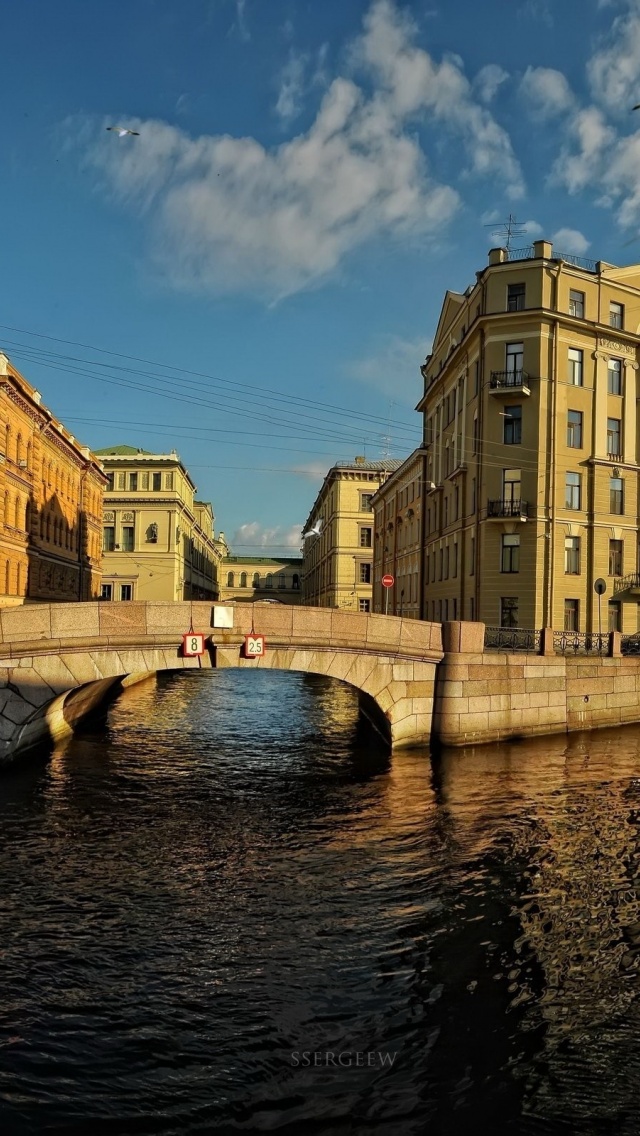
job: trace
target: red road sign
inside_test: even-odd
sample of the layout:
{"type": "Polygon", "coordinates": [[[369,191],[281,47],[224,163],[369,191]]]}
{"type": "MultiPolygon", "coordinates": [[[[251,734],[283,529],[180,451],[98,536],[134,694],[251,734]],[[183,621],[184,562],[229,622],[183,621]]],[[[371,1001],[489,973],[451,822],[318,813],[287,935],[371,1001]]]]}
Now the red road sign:
{"type": "Polygon", "coordinates": [[[385,574],[382,578],[381,582],[383,587],[388,588],[392,587],[395,582],[394,576],[390,574],[385,574]]]}

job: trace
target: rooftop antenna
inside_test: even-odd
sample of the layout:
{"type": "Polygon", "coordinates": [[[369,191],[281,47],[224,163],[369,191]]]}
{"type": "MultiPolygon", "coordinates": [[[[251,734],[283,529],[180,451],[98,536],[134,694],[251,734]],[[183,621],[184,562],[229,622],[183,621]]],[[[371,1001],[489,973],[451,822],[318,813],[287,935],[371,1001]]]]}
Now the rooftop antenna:
{"type": "Polygon", "coordinates": [[[381,456],[383,460],[389,458],[392,439],[391,434],[391,423],[392,411],[395,404],[394,400],[390,400],[389,403],[387,423],[387,433],[381,437],[382,448],[382,452],[381,456]]]}
{"type": "Polygon", "coordinates": [[[488,224],[483,227],[492,228],[496,236],[504,240],[504,246],[509,252],[513,238],[527,236],[527,229],[518,223],[516,217],[510,213],[506,222],[502,223],[501,227],[496,228],[496,223],[488,224]]]}

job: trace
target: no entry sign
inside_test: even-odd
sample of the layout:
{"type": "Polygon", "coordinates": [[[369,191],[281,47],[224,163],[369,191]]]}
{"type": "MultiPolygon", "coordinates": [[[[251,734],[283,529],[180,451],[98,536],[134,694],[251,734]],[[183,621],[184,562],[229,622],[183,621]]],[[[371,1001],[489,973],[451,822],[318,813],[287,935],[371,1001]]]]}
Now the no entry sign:
{"type": "Polygon", "coordinates": [[[392,587],[395,581],[394,576],[390,574],[385,574],[382,578],[381,582],[383,587],[388,588],[392,587]]]}

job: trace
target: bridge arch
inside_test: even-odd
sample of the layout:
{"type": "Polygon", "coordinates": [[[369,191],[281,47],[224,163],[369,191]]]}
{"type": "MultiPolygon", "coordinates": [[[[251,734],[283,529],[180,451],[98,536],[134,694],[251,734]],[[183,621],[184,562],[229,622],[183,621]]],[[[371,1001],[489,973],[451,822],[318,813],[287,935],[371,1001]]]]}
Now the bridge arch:
{"type": "Polygon", "coordinates": [[[436,667],[442,656],[441,625],[385,616],[274,604],[148,603],[93,602],[26,606],[0,610],[0,757],[9,758],[36,744],[71,733],[76,723],[127,685],[161,670],[233,667],[290,670],[319,674],[343,680],[372,698],[388,722],[392,746],[424,745],[430,739],[436,667]],[[206,651],[201,658],[187,658],[182,655],[182,637],[190,628],[205,635],[206,651]],[[244,657],[244,637],[253,631],[266,637],[266,654],[260,659],[244,657]]]}

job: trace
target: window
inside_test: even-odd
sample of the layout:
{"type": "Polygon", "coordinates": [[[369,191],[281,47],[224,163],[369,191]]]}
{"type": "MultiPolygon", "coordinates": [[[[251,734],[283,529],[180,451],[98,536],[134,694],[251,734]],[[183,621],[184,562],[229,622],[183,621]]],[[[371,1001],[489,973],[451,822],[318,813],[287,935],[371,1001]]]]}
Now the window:
{"type": "Polygon", "coordinates": [[[565,574],[580,574],[580,537],[565,537],[565,574]]]}
{"type": "Polygon", "coordinates": [[[115,476],[114,472],[110,472],[106,474],[107,478],[107,482],[106,491],[113,491],[114,489],[115,476]]]}
{"type": "Polygon", "coordinates": [[[474,622],[475,616],[475,601],[473,597],[470,597],[470,620],[474,622]]]}
{"type": "Polygon", "coordinates": [[[608,628],[609,632],[616,631],[620,632],[622,630],[621,613],[621,603],[614,601],[609,601],[608,606],[608,628]]]}
{"type": "Polygon", "coordinates": [[[122,531],[122,550],[126,552],[132,552],[134,549],[134,526],[123,526],[122,531]]]}
{"type": "Polygon", "coordinates": [[[152,487],[153,491],[161,491],[161,477],[162,476],[160,472],[154,472],[152,475],[152,487]]]}
{"type": "Polygon", "coordinates": [[[615,302],[610,303],[609,323],[611,327],[622,329],[624,321],[624,307],[622,304],[615,302]]]}
{"type": "Polygon", "coordinates": [[[500,601],[500,625],[503,627],[518,627],[518,601],[517,597],[502,597],[500,601]]]}
{"type": "Polygon", "coordinates": [[[278,587],[281,591],[286,589],[286,576],[283,574],[278,576],[278,587]]]}
{"type": "Polygon", "coordinates": [[[571,448],[582,448],[582,432],[583,416],[582,412],[572,410],[568,410],[567,435],[567,446],[571,448]]]}
{"type": "Polygon", "coordinates": [[[507,311],[516,311],[523,310],[525,306],[525,283],[508,285],[507,302],[507,311]]]}
{"type": "Polygon", "coordinates": [[[478,396],[479,388],[479,361],[476,361],[474,365],[474,397],[478,396]]]}
{"type": "Polygon", "coordinates": [[[269,589],[273,588],[273,577],[272,573],[267,573],[266,577],[265,586],[268,590],[269,589]]]}
{"type": "Polygon", "coordinates": [[[360,582],[367,584],[371,583],[371,567],[372,567],[370,563],[360,563],[359,570],[359,574],[360,582]]]}
{"type": "Polygon", "coordinates": [[[103,552],[112,552],[115,547],[115,526],[105,526],[103,530],[103,552]]]}
{"type": "Polygon", "coordinates": [[[453,578],[457,578],[458,570],[458,546],[457,542],[454,542],[453,547],[453,565],[452,574],[453,578]]]}
{"type": "Polygon", "coordinates": [[[607,418],[607,452],[610,457],[617,457],[621,456],[621,420],[613,418],[607,418]]]}
{"type": "Polygon", "coordinates": [[[292,585],[293,590],[299,590],[300,584],[300,579],[298,574],[293,574],[292,585]]]}
{"type": "Polygon", "coordinates": [[[610,478],[610,513],[615,514],[622,515],[624,511],[624,486],[622,478],[610,478]]]}
{"type": "Polygon", "coordinates": [[[113,586],[111,583],[103,583],[101,586],[101,600],[112,600],[113,586]]]}
{"type": "Polygon", "coordinates": [[[576,599],[565,599],[564,604],[564,630],[575,632],[579,631],[579,601],[576,599]]]}
{"type": "Polygon", "coordinates": [[[609,540],[609,576],[623,576],[623,540],[609,540]]]}
{"type": "Polygon", "coordinates": [[[132,584],[120,584],[120,599],[123,601],[132,601],[132,584]]]}
{"type": "Polygon", "coordinates": [[[253,589],[259,589],[260,585],[260,578],[259,573],[253,573],[252,584],[253,589]]]}
{"type": "Polygon", "coordinates": [[[509,375],[521,374],[523,366],[523,342],[511,343],[506,344],[506,370],[509,375]]]}
{"type": "Polygon", "coordinates": [[[569,314],[577,318],[584,318],[584,305],[585,295],[582,291],[570,290],[569,297],[569,314]]]}
{"type": "Polygon", "coordinates": [[[229,572],[227,576],[227,587],[234,587],[234,574],[233,572],[229,572]]]}
{"type": "Polygon", "coordinates": [[[506,573],[517,573],[519,570],[519,559],[520,539],[519,535],[503,534],[502,539],[501,562],[501,572],[506,573]]]}
{"type": "Polygon", "coordinates": [[[503,472],[503,501],[512,503],[521,501],[521,473],[520,469],[505,469],[503,472]]]}
{"type": "Polygon", "coordinates": [[[622,395],[622,360],[615,358],[610,358],[608,362],[608,393],[614,395],[622,395]]]}
{"type": "Polygon", "coordinates": [[[370,612],[370,599],[359,599],[359,612],[370,612]]]}
{"type": "Polygon", "coordinates": [[[240,578],[240,587],[242,588],[246,588],[247,586],[247,572],[242,572],[240,578]]]}
{"type": "Polygon", "coordinates": [[[472,453],[475,455],[478,451],[479,436],[478,423],[478,416],[476,411],[473,420],[473,448],[472,453]]]}
{"type": "Polygon", "coordinates": [[[475,537],[471,537],[470,554],[470,574],[472,577],[475,573],[475,537]]]}
{"type": "Polygon", "coordinates": [[[522,406],[511,406],[505,408],[504,415],[504,427],[503,440],[505,444],[520,444],[522,439],[522,406]]]}
{"type": "Polygon", "coordinates": [[[371,502],[373,494],[367,493],[361,493],[360,511],[371,511],[371,502]]]}
{"type": "Polygon", "coordinates": [[[575,348],[569,348],[568,353],[568,381],[570,385],[583,386],[583,351],[575,348]]]}
{"type": "Polygon", "coordinates": [[[578,510],[581,509],[581,474],[573,472],[567,472],[566,477],[565,504],[565,508],[578,510]]]}
{"type": "Polygon", "coordinates": [[[372,547],[372,527],[360,527],[360,547],[365,547],[369,548],[372,547]]]}
{"type": "Polygon", "coordinates": [[[474,477],[471,482],[471,514],[475,514],[476,510],[476,478],[474,477]]]}
{"type": "Polygon", "coordinates": [[[138,476],[137,472],[133,472],[129,474],[129,491],[137,491],[138,487],[138,476]]]}

